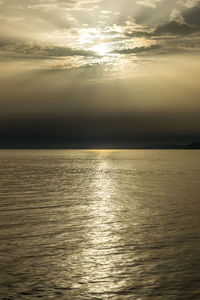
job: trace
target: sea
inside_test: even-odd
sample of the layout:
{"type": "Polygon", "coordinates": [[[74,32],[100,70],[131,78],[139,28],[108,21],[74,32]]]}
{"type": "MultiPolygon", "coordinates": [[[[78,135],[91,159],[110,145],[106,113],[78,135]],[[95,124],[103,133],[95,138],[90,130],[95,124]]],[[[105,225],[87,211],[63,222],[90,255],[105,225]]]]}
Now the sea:
{"type": "Polygon", "coordinates": [[[59,299],[63,300],[102,299],[136,299],[140,300],[175,299],[200,299],[200,150],[88,150],[0,150],[0,300],[14,300],[59,299]]]}

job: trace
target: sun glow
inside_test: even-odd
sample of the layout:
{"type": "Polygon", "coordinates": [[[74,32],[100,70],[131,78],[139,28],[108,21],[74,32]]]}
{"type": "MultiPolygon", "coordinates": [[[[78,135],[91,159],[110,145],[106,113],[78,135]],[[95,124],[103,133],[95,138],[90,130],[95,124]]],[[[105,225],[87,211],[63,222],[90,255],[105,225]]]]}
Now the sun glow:
{"type": "Polygon", "coordinates": [[[107,46],[104,44],[98,44],[94,46],[90,49],[95,52],[99,55],[103,56],[105,55],[109,52],[107,46]]]}

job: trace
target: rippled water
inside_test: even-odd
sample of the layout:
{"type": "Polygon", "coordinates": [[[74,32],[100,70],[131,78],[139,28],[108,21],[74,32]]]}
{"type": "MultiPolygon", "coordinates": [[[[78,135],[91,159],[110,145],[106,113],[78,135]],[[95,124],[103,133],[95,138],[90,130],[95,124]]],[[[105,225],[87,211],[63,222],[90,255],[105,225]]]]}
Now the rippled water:
{"type": "Polygon", "coordinates": [[[99,151],[58,150],[42,151],[24,151],[0,151],[0,291],[1,299],[88,299],[200,299],[200,151],[153,150],[99,151]]]}

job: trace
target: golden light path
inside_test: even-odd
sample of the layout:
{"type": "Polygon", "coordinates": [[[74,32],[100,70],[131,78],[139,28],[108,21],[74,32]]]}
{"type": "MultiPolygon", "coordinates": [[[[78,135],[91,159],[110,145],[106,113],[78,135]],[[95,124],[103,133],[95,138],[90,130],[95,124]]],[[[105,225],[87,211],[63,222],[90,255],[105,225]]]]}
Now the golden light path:
{"type": "Polygon", "coordinates": [[[98,164],[95,175],[91,183],[91,200],[88,206],[88,215],[90,216],[88,226],[88,233],[87,231],[88,242],[87,246],[83,249],[82,255],[83,261],[82,260],[83,273],[87,274],[84,278],[88,285],[88,293],[101,293],[105,291],[119,288],[118,284],[121,285],[122,281],[120,283],[114,282],[113,271],[115,268],[116,264],[120,264],[121,260],[121,256],[112,255],[113,246],[117,244],[121,237],[120,234],[122,228],[118,218],[118,213],[120,209],[118,206],[118,202],[115,201],[116,186],[110,173],[111,166],[109,160],[110,150],[96,150],[96,155],[98,160],[98,164]],[[112,235],[114,231],[116,234],[112,235]]]}

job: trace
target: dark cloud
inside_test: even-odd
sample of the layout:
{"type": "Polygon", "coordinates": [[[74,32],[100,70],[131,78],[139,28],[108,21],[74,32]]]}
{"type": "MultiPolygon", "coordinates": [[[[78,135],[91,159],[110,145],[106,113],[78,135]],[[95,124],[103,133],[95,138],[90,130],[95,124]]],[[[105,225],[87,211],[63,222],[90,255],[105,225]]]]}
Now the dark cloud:
{"type": "Polygon", "coordinates": [[[48,56],[96,56],[95,52],[93,51],[78,49],[78,50],[65,47],[61,47],[56,46],[52,47],[47,47],[42,49],[46,54],[48,56]]]}
{"type": "Polygon", "coordinates": [[[39,44],[26,41],[21,41],[16,39],[12,39],[0,38],[0,50],[4,50],[5,52],[4,56],[5,55],[14,57],[15,56],[27,56],[33,58],[46,57],[46,58],[50,57],[75,56],[96,56],[95,52],[87,50],[79,49],[73,49],[69,47],[62,47],[51,45],[44,46],[39,44]]]}
{"type": "Polygon", "coordinates": [[[131,32],[125,32],[125,36],[130,37],[142,37],[151,38],[156,36],[169,35],[185,36],[194,34],[198,34],[200,31],[200,4],[189,8],[187,8],[182,11],[176,10],[178,9],[173,9],[169,15],[169,21],[167,22],[161,22],[156,25],[145,25],[139,30],[134,30],[131,32]]]}
{"type": "Polygon", "coordinates": [[[194,34],[198,34],[200,31],[200,26],[192,25],[190,25],[186,23],[179,23],[175,21],[171,21],[157,26],[153,31],[153,27],[151,31],[139,31],[127,32],[126,31],[125,36],[132,38],[130,37],[144,37],[150,39],[154,37],[167,35],[171,36],[169,35],[175,36],[173,35],[181,36],[185,36],[194,34]]]}
{"type": "Polygon", "coordinates": [[[148,31],[142,30],[144,31],[140,30],[142,31],[135,31],[129,32],[125,32],[125,36],[128,37],[138,37],[138,38],[142,37],[151,38],[152,34],[153,33],[148,31]]]}
{"type": "Polygon", "coordinates": [[[116,50],[113,51],[113,53],[124,54],[134,54],[141,53],[149,51],[157,50],[160,49],[160,45],[151,45],[153,46],[145,47],[138,47],[126,49],[116,50]]]}
{"type": "Polygon", "coordinates": [[[157,26],[157,28],[152,32],[152,36],[157,36],[169,34],[167,35],[188,35],[199,32],[200,31],[200,27],[194,26],[189,25],[184,23],[179,23],[175,21],[174,21],[161,25],[157,26]]]}
{"type": "Polygon", "coordinates": [[[183,12],[182,14],[187,23],[191,25],[200,27],[200,4],[196,6],[188,9],[184,11],[183,12]]]}

